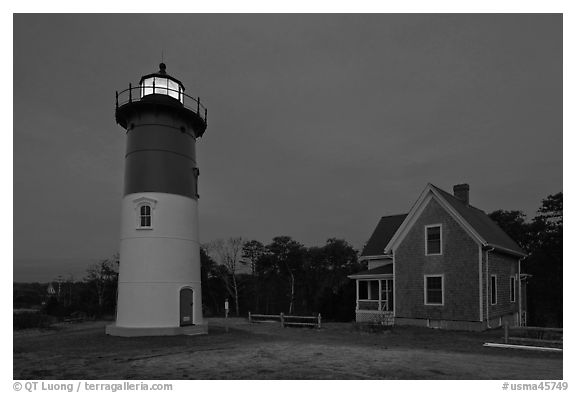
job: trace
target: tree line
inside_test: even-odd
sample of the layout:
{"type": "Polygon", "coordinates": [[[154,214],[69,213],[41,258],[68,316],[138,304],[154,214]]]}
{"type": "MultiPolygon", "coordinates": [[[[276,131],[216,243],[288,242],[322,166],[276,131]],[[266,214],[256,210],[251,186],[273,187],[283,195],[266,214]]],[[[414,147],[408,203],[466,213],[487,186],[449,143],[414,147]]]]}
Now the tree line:
{"type": "Polygon", "coordinates": [[[322,246],[307,247],[288,236],[276,236],[267,246],[256,240],[245,240],[239,237],[214,241],[202,247],[201,254],[204,311],[206,315],[223,315],[224,300],[229,299],[232,313],[238,316],[246,315],[249,310],[254,313],[275,314],[282,312],[294,315],[306,315],[320,313],[328,320],[347,321],[354,319],[355,301],[355,282],[346,276],[365,269],[367,264],[358,262],[358,252],[344,240],[331,238],[322,246]]]}
{"type": "Polygon", "coordinates": [[[60,276],[49,284],[31,283],[13,283],[13,309],[39,309],[49,315],[57,317],[64,317],[76,314],[91,317],[98,317],[115,314],[117,294],[119,256],[116,254],[111,257],[103,259],[89,266],[84,277],[80,280],[76,280],[71,275],[66,278],[60,276]]]}
{"type": "Polygon", "coordinates": [[[528,256],[522,264],[523,273],[529,274],[527,284],[527,305],[528,325],[535,326],[546,326],[563,327],[563,193],[559,192],[544,199],[535,217],[527,222],[524,212],[517,210],[497,210],[488,215],[527,252],[528,256]]]}
{"type": "MultiPolygon", "coordinates": [[[[213,241],[201,247],[202,300],[204,316],[220,316],[224,314],[224,303],[227,298],[233,315],[242,316],[250,311],[254,313],[277,314],[281,312],[297,315],[322,313],[324,319],[338,321],[354,321],[355,301],[355,282],[347,277],[368,267],[358,261],[358,252],[343,239],[329,238],[324,245],[307,247],[288,236],[276,236],[266,245],[256,240],[247,240],[239,237],[213,241]]],[[[488,215],[530,255],[522,263],[523,273],[528,273],[527,298],[528,324],[534,326],[562,326],[563,314],[563,249],[563,197],[561,192],[544,198],[535,218],[527,222],[525,213],[518,210],[496,210],[488,215]]],[[[115,255],[90,266],[82,281],[76,281],[72,278],[58,280],[53,294],[47,294],[47,284],[14,284],[14,308],[24,308],[41,304],[49,314],[61,316],[79,312],[94,316],[114,315],[116,309],[119,255],[115,255]]]]}

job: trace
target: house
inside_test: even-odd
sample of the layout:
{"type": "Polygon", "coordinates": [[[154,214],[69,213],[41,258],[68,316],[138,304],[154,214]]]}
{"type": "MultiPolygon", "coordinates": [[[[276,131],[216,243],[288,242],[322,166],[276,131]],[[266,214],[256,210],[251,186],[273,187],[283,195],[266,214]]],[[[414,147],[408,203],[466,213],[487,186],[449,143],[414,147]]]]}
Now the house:
{"type": "Polygon", "coordinates": [[[356,322],[378,322],[397,325],[414,325],[449,329],[482,330],[500,326],[505,322],[515,325],[523,324],[525,320],[525,275],[521,274],[521,266],[526,254],[504,231],[481,210],[469,205],[469,186],[465,184],[455,185],[453,195],[429,183],[407,214],[382,217],[362,252],[359,260],[368,262],[368,270],[348,276],[356,281],[356,322]]]}

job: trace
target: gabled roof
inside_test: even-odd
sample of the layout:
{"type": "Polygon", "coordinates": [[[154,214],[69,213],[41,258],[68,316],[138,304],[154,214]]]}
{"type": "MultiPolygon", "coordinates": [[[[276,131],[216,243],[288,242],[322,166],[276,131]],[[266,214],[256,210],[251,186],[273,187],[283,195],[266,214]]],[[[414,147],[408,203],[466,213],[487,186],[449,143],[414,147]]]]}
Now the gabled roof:
{"type": "Polygon", "coordinates": [[[389,274],[393,274],[393,265],[394,264],[390,263],[389,264],[368,270],[353,274],[348,276],[350,278],[354,278],[366,276],[376,275],[389,274]]]}
{"type": "Polygon", "coordinates": [[[395,244],[402,240],[404,235],[415,221],[431,194],[471,236],[483,246],[488,247],[493,247],[500,251],[519,256],[526,256],[526,253],[493,221],[481,210],[465,203],[447,192],[429,183],[424,190],[410,211],[407,217],[387,244],[386,248],[386,252],[390,252],[395,244]]]}
{"type": "Polygon", "coordinates": [[[470,224],[486,242],[488,246],[493,246],[500,249],[506,249],[524,255],[526,254],[510,236],[502,229],[483,211],[470,205],[467,205],[457,198],[436,186],[432,185],[444,198],[462,217],[466,222],[470,224]]]}
{"type": "Polygon", "coordinates": [[[364,248],[361,254],[361,257],[376,256],[381,256],[385,254],[384,251],[385,247],[394,235],[408,214],[385,216],[381,218],[364,248]]]}

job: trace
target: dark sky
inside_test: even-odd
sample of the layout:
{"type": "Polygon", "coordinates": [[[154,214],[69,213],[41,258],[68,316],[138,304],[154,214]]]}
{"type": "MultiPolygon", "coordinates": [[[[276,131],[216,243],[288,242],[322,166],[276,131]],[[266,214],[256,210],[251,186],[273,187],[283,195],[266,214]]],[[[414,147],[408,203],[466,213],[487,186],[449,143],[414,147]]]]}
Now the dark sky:
{"type": "Polygon", "coordinates": [[[359,250],[382,215],[406,213],[429,181],[451,193],[453,184],[470,183],[472,204],[488,212],[498,209],[521,209],[531,218],[545,196],[562,191],[562,16],[558,14],[443,15],[357,14],[320,15],[153,15],[18,15],[14,16],[14,280],[18,281],[48,281],[60,274],[82,278],[87,265],[118,251],[125,135],[114,119],[114,92],[139,81],[141,75],[157,71],[163,50],[168,73],[184,82],[188,95],[199,96],[209,109],[209,127],[197,144],[200,172],[200,242],[236,236],[268,242],[276,235],[288,235],[306,245],[321,245],[330,237],[344,238],[359,250]]]}

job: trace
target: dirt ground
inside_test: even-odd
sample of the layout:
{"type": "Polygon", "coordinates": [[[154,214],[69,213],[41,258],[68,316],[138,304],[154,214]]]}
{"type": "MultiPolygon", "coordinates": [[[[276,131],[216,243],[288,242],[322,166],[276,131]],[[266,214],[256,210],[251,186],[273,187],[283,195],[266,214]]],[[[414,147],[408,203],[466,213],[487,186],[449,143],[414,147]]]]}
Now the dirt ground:
{"type": "Polygon", "coordinates": [[[482,347],[483,342],[501,342],[502,331],[475,333],[441,331],[423,328],[397,327],[385,332],[371,333],[358,330],[353,323],[327,323],[320,330],[304,328],[282,328],[276,323],[249,324],[243,319],[214,319],[209,319],[209,334],[201,336],[151,337],[127,338],[105,336],[103,321],[60,326],[49,330],[27,330],[14,332],[13,379],[163,379],[168,380],[191,379],[507,379],[529,379],[562,380],[562,353],[549,353],[482,347]]]}

